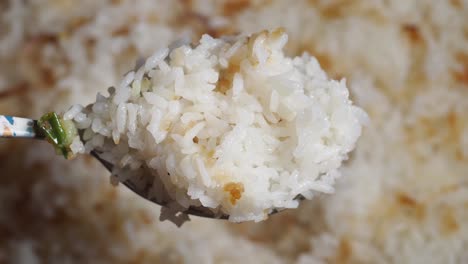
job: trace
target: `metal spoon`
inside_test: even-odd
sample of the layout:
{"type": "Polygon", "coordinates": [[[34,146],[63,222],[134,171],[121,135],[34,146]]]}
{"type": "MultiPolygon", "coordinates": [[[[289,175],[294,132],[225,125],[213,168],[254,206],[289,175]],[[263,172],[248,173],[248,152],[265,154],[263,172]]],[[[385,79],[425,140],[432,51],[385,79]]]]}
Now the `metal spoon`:
{"type": "MultiPolygon", "coordinates": [[[[0,115],[0,138],[29,138],[43,140],[47,139],[40,129],[37,120],[10,116],[0,115]]],[[[144,185],[135,183],[130,180],[122,182],[126,187],[143,198],[159,205],[166,207],[170,201],[159,201],[151,196],[149,192],[152,188],[153,182],[149,181],[144,185]]],[[[201,217],[217,219],[228,219],[230,216],[222,213],[216,213],[202,206],[192,206],[182,212],[184,214],[192,215],[201,217]]],[[[97,151],[92,151],[90,154],[94,157],[111,173],[114,171],[114,165],[100,157],[100,153],[97,151]]],[[[270,215],[281,211],[281,209],[273,209],[270,213],[270,215]]],[[[296,199],[300,200],[305,199],[300,194],[296,199]]],[[[187,216],[178,214],[178,217],[182,217],[187,216]]]]}

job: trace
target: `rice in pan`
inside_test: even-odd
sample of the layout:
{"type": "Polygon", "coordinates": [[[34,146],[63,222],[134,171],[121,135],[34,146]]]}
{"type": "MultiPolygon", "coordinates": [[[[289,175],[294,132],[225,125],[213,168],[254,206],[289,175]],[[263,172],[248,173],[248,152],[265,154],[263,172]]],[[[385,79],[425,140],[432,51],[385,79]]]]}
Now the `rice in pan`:
{"type": "Polygon", "coordinates": [[[340,170],[343,175],[335,184],[335,194],[302,202],[297,209],[284,211],[261,222],[233,223],[194,217],[180,228],[170,223],[157,221],[161,208],[139,198],[121,186],[113,187],[108,182],[109,173],[96,162],[81,155],[71,162],[57,156],[48,144],[28,141],[0,141],[0,263],[422,263],[468,263],[468,186],[467,181],[468,159],[468,4],[464,0],[390,1],[297,0],[223,1],[199,0],[185,1],[151,0],[91,1],[46,0],[24,1],[0,1],[0,113],[37,118],[47,111],[65,111],[72,103],[86,105],[94,101],[98,91],[118,83],[138,58],[145,57],[179,39],[196,41],[205,33],[215,37],[284,27],[289,39],[284,49],[287,56],[299,56],[306,50],[318,59],[322,68],[334,79],[346,78],[351,100],[368,112],[371,122],[363,131],[355,149],[340,170]]]}

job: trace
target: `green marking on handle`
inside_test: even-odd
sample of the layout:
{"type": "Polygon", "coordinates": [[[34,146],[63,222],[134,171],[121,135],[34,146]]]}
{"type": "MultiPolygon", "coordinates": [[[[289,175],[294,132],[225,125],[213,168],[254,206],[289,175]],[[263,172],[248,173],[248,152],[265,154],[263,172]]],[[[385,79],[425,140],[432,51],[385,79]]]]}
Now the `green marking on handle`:
{"type": "Polygon", "coordinates": [[[74,133],[67,133],[64,128],[61,118],[55,113],[51,112],[42,116],[38,122],[39,127],[41,132],[45,135],[47,140],[56,148],[57,152],[61,153],[64,157],[68,159],[71,153],[69,149],[69,144],[71,143],[67,136],[74,133]]]}

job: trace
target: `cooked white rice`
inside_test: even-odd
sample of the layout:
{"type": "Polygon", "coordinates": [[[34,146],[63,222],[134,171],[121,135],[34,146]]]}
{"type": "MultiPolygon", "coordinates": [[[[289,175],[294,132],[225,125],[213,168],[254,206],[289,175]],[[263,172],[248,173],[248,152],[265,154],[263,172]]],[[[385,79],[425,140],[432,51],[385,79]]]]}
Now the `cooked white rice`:
{"type": "Polygon", "coordinates": [[[310,199],[317,193],[332,193],[335,179],[340,175],[338,169],[355,145],[367,116],[364,111],[351,103],[345,81],[330,80],[315,58],[307,54],[292,59],[285,56],[282,50],[289,37],[280,29],[270,32],[266,31],[247,37],[216,39],[204,34],[196,48],[184,45],[172,50],[162,49],[147,59],[141,67],[126,74],[119,86],[110,88],[108,97],[98,94],[95,103],[85,108],[74,106],[64,114],[64,119],[73,119],[83,132],[84,146],[76,139],[70,148],[75,152],[89,152],[97,148],[103,158],[116,165],[116,173],[121,181],[141,182],[137,177],[154,179],[152,199],[165,202],[169,199],[186,209],[191,206],[203,206],[217,213],[229,214],[231,221],[264,220],[274,208],[296,208],[299,202],[294,199],[300,195],[310,199]],[[170,197],[160,191],[160,181],[170,197]],[[131,173],[121,172],[130,169],[131,173]]]}

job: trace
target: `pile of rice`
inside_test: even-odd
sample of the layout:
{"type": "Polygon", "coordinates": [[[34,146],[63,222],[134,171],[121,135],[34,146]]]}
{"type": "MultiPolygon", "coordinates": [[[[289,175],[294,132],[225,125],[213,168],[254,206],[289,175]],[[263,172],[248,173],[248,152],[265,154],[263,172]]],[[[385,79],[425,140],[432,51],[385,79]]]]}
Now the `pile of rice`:
{"type": "Polygon", "coordinates": [[[80,155],[70,162],[57,155],[47,142],[0,140],[0,263],[302,263],[306,264],[343,263],[468,263],[468,90],[468,2],[460,0],[390,1],[306,0],[193,0],[189,1],[147,0],[94,1],[46,0],[22,1],[0,1],[0,113],[37,118],[47,111],[65,111],[74,103],[86,105],[94,101],[97,92],[118,83],[139,57],[146,57],[180,38],[196,41],[206,32],[215,37],[285,27],[289,38],[284,50],[289,57],[298,56],[306,51],[314,55],[332,79],[346,78],[351,100],[364,109],[372,121],[363,131],[351,156],[341,167],[342,177],[336,181],[334,194],[303,201],[297,209],[283,211],[261,222],[236,223],[194,217],[180,228],[169,222],[157,221],[161,208],[137,196],[121,185],[116,187],[109,184],[109,172],[88,155],[80,155]]]}
{"type": "Polygon", "coordinates": [[[216,39],[204,34],[195,48],[185,45],[172,50],[162,49],[153,55],[139,68],[126,74],[120,85],[109,89],[109,96],[98,95],[95,103],[84,108],[77,104],[64,114],[64,120],[74,120],[84,142],[77,136],[70,148],[75,154],[96,150],[104,160],[116,165],[113,174],[122,182],[131,181],[139,190],[151,185],[147,198],[183,211],[192,206],[210,208],[216,215],[227,214],[232,222],[265,220],[273,209],[298,208],[297,196],[302,196],[310,199],[317,193],[332,193],[335,179],[341,174],[337,170],[355,145],[367,116],[360,108],[353,106],[344,80],[338,81],[330,80],[315,58],[307,54],[292,59],[285,56],[282,50],[287,41],[287,34],[279,29],[270,32],[265,31],[246,37],[216,39]]]}

